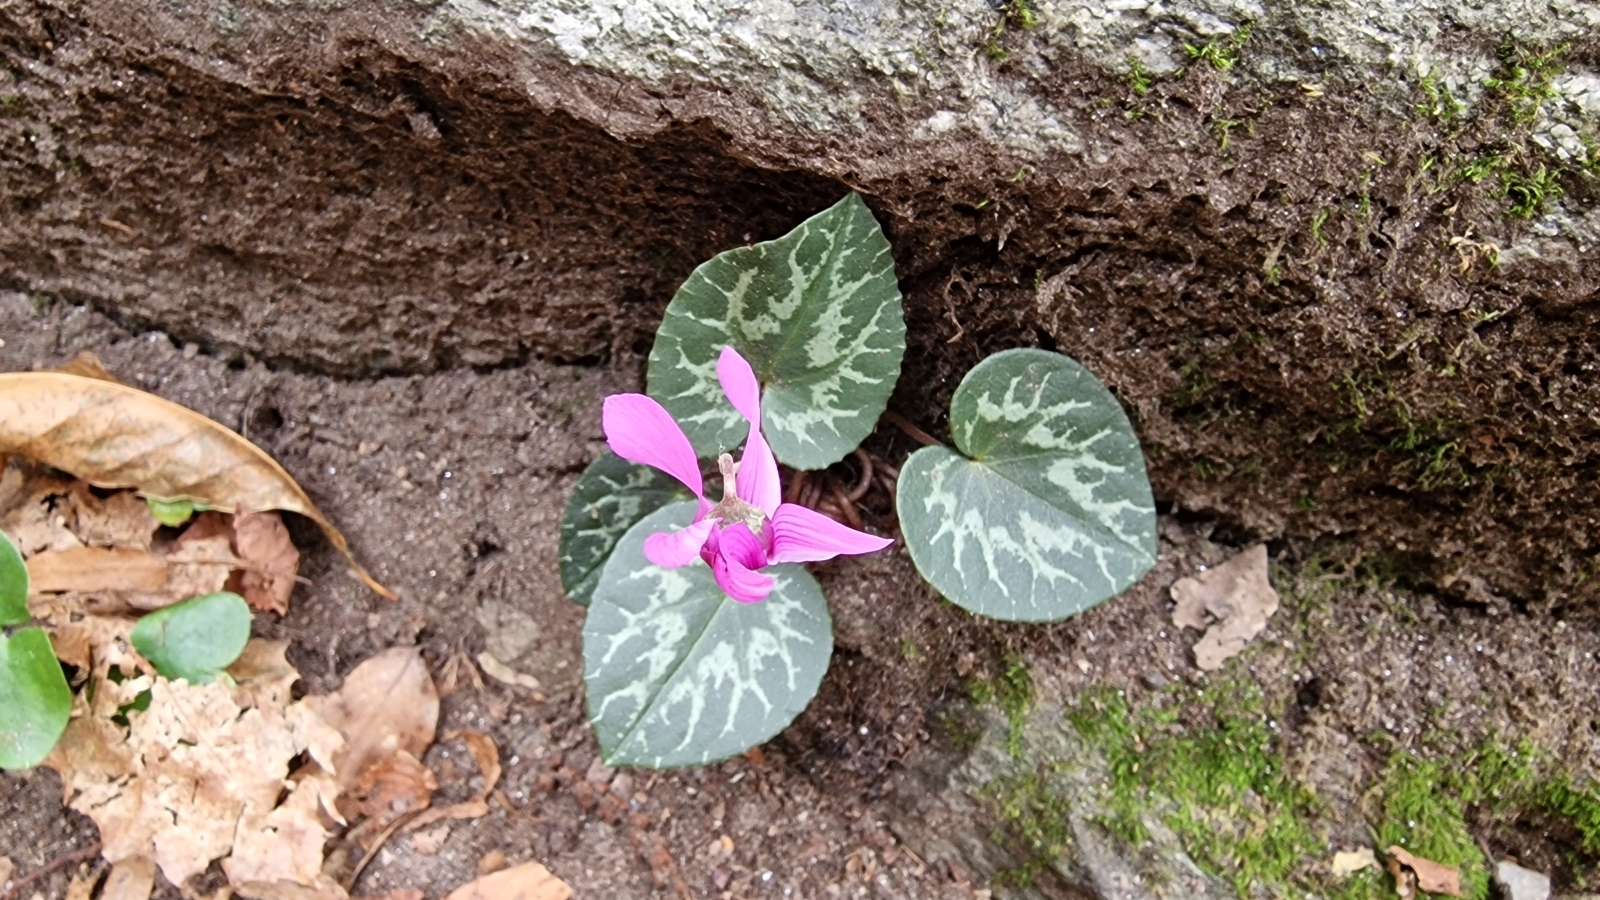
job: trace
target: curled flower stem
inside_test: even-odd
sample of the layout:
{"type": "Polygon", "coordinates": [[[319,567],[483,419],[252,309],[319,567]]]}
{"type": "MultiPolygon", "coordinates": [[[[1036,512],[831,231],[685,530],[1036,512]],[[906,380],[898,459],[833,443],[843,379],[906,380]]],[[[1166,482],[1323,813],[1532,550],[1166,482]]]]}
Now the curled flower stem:
{"type": "Polygon", "coordinates": [[[854,453],[862,469],[861,475],[856,485],[846,495],[849,501],[854,502],[860,501],[872,486],[874,470],[871,458],[863,449],[857,448],[854,453]]]}
{"type": "Polygon", "coordinates": [[[860,516],[850,498],[835,482],[830,485],[833,498],[838,505],[844,517],[851,526],[859,531],[863,526],[860,516]]]}

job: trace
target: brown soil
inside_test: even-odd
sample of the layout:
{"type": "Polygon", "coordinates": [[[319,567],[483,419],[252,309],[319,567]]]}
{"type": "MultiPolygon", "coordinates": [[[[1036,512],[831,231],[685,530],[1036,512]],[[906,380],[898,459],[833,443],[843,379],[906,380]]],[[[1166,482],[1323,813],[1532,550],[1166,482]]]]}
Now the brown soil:
{"type": "MultiPolygon", "coordinates": [[[[489,650],[542,680],[539,692],[465,682],[444,700],[441,730],[469,728],[493,735],[507,763],[504,788],[514,810],[455,825],[437,854],[423,854],[396,838],[357,883],[357,895],[411,886],[435,898],[471,878],[478,860],[492,852],[543,862],[586,897],[972,897],[974,874],[948,862],[927,866],[900,841],[917,837],[896,793],[899,773],[955,752],[938,713],[962,697],[965,677],[994,676],[1006,652],[1026,655],[1044,695],[1068,701],[1083,687],[1111,684],[1142,698],[1155,676],[1202,681],[1186,649],[1196,636],[1170,627],[1166,588],[1177,576],[1225,557],[1214,521],[1163,516],[1161,563],[1130,593],[1066,624],[1010,627],[977,619],[935,598],[900,551],[821,567],[820,574],[834,612],[837,652],[819,696],[796,723],[751,759],[668,773],[603,771],[582,708],[579,641],[582,611],[562,598],[555,567],[557,527],[568,489],[599,446],[598,404],[603,395],[632,385],[613,371],[530,362],[517,368],[352,380],[276,370],[249,359],[224,360],[175,343],[163,333],[132,334],[90,309],[58,303],[37,308],[20,294],[0,294],[0,371],[57,364],[87,348],[122,378],[205,413],[247,434],[283,462],[349,536],[357,555],[403,599],[384,602],[357,583],[312,527],[296,527],[311,585],[298,590],[288,617],[258,616],[258,635],[289,640],[307,692],[329,692],[356,663],[386,646],[416,642],[438,675],[452,656],[489,650]]],[[[1592,629],[1524,613],[1503,614],[1395,590],[1382,577],[1342,578],[1324,599],[1292,573],[1314,548],[1287,544],[1276,551],[1286,606],[1241,665],[1277,700],[1295,694],[1311,675],[1321,682],[1317,704],[1284,720],[1284,753],[1331,803],[1337,833],[1362,842],[1359,785],[1370,783],[1395,747],[1447,753],[1493,734],[1531,736],[1581,773],[1600,772],[1600,725],[1591,700],[1600,689],[1600,638],[1592,629]]],[[[92,824],[62,809],[53,773],[0,775],[0,845],[25,873],[95,839],[92,824]]],[[[1483,831],[1492,848],[1545,867],[1567,888],[1593,865],[1532,823],[1522,832],[1499,825],[1483,831]]],[[[427,757],[449,796],[468,793],[465,747],[443,740],[427,757]]],[[[909,449],[902,435],[880,431],[868,445],[891,459],[909,449]]],[[[65,873],[44,883],[45,897],[63,896],[65,873]]],[[[867,511],[888,512],[883,497],[867,497],[867,511]]],[[[976,822],[973,832],[987,835],[997,822],[976,822]]],[[[1356,552],[1337,544],[1324,557],[1356,552]]]]}

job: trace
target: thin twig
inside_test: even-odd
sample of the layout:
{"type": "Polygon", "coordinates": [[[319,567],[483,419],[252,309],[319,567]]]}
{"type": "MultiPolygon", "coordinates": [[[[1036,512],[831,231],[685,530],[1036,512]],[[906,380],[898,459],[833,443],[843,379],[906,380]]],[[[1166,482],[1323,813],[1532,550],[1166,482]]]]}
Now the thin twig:
{"type": "Polygon", "coordinates": [[[852,502],[860,501],[870,488],[872,483],[874,470],[871,458],[864,450],[858,447],[853,453],[862,467],[861,477],[856,485],[846,496],[852,502]]]}
{"type": "Polygon", "coordinates": [[[11,888],[0,896],[0,900],[14,900],[22,895],[24,889],[35,882],[62,868],[82,862],[99,855],[103,847],[99,841],[90,846],[59,857],[47,863],[41,868],[20,879],[14,881],[11,888]]]}
{"type": "Polygon", "coordinates": [[[377,837],[372,845],[343,881],[343,886],[347,892],[351,890],[365,868],[377,854],[389,838],[404,824],[409,821],[422,811],[421,809],[412,809],[399,816],[384,829],[377,837]]]}
{"type": "Polygon", "coordinates": [[[925,446],[941,446],[942,443],[896,412],[886,410],[883,415],[884,419],[897,426],[909,436],[925,446]]]}

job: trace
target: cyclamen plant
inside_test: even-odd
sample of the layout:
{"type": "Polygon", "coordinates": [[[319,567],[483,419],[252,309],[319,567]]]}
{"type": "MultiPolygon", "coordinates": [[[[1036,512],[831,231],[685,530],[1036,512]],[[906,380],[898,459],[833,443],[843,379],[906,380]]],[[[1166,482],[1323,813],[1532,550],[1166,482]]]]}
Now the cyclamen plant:
{"type": "MultiPolygon", "coordinates": [[[[670,303],[650,356],[648,393],[607,397],[601,418],[610,449],[581,475],[561,526],[561,577],[571,599],[590,608],[584,629],[584,667],[589,711],[607,764],[662,767],[702,764],[741,753],[785,728],[816,693],[831,657],[831,620],[818,583],[799,564],[884,550],[894,541],[845,526],[805,506],[781,502],[778,462],[800,469],[823,469],[852,452],[874,427],[895,385],[905,348],[903,317],[888,244],[862,199],[853,194],[778,240],[728,251],[697,268],[670,303]],[[724,494],[716,504],[705,496],[700,455],[716,458],[724,494]],[[742,459],[725,451],[743,437],[742,459]]],[[[951,400],[950,430],[956,449],[925,446],[900,467],[895,510],[916,570],[949,600],[977,614],[1013,621],[1046,621],[1074,615],[1125,590],[1155,563],[1155,508],[1139,444],[1116,398],[1085,368],[1058,353],[1018,348],[989,356],[965,377],[951,400]]]]}
{"type": "Polygon", "coordinates": [[[626,460],[653,467],[675,478],[696,496],[700,508],[692,524],[674,532],[658,532],[647,537],[642,548],[648,561],[666,568],[680,568],[699,558],[711,567],[716,583],[734,600],[751,604],[765,599],[773,590],[773,578],[759,571],[769,565],[825,561],[839,556],[872,553],[889,547],[894,541],[854,530],[804,506],[782,502],[777,462],[760,430],[760,386],[748,362],[733,347],[724,347],[717,362],[717,377],[729,401],[750,424],[743,457],[737,464],[729,453],[718,456],[718,468],[724,482],[724,499],[713,507],[704,496],[699,461],[681,428],[658,402],[644,394],[614,394],[604,402],[603,428],[612,451],[626,460]]]}

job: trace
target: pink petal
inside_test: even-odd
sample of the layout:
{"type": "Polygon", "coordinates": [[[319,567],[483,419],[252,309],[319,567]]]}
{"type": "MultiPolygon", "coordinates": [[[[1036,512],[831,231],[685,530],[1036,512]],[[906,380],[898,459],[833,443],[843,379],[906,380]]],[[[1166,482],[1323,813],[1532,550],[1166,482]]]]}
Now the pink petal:
{"type": "Polygon", "coordinates": [[[741,524],[726,527],[720,531],[720,542],[716,552],[721,555],[737,561],[745,568],[755,570],[767,565],[767,556],[756,536],[745,526],[741,524]]]}
{"type": "Polygon", "coordinates": [[[782,504],[772,517],[773,535],[773,549],[768,564],[810,562],[831,559],[839,555],[857,555],[879,551],[893,544],[893,539],[881,538],[852,529],[808,508],[795,504],[782,504]]]}
{"type": "Polygon", "coordinates": [[[659,403],[646,395],[627,393],[608,396],[603,403],[603,429],[611,450],[624,459],[656,468],[675,478],[703,500],[703,482],[698,460],[687,438],[678,425],[659,403]]]}
{"type": "Polygon", "coordinates": [[[643,549],[646,557],[653,564],[667,568],[677,568],[688,564],[696,559],[717,521],[713,519],[704,519],[675,532],[664,532],[652,534],[646,538],[643,549]]]}
{"type": "Polygon", "coordinates": [[[728,540],[729,535],[736,531],[743,531],[748,535],[749,531],[741,525],[729,528],[723,535],[722,550],[714,558],[712,567],[715,580],[728,596],[739,602],[750,603],[762,601],[769,595],[774,586],[774,579],[744,565],[739,558],[728,554],[729,545],[737,542],[728,540]]]}
{"type": "Polygon", "coordinates": [[[736,477],[736,494],[740,499],[757,507],[767,516],[772,516],[779,507],[781,500],[781,488],[776,460],[756,423],[752,422],[742,459],[736,477]]]}
{"type": "Polygon", "coordinates": [[[759,384],[749,363],[731,346],[725,346],[718,360],[717,367],[718,378],[727,397],[738,412],[753,424],[759,425],[760,418],[759,397],[759,384]]]}

